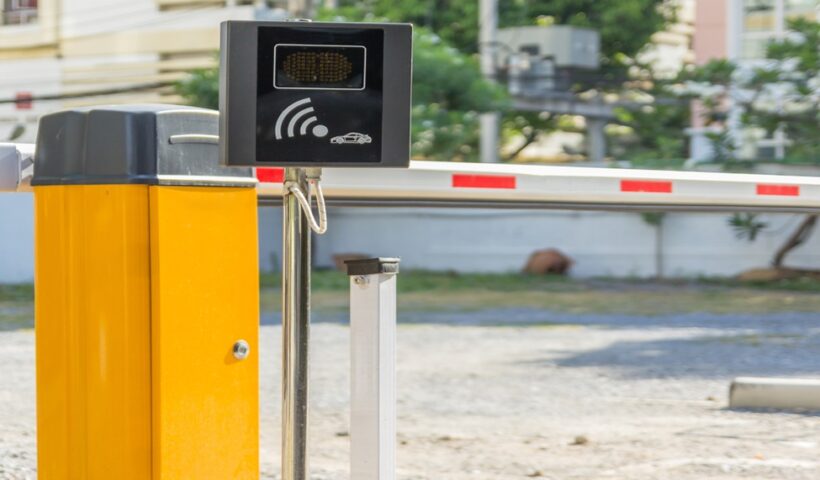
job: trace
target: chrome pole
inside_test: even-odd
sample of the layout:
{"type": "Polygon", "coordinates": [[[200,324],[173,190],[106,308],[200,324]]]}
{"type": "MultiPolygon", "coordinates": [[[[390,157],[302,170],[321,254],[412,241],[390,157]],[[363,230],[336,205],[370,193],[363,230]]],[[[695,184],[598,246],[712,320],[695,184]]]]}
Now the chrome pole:
{"type": "MultiPolygon", "coordinates": [[[[282,480],[308,480],[308,473],[306,452],[307,442],[308,343],[310,308],[310,240],[311,234],[307,218],[301,210],[296,196],[287,190],[284,195],[283,226],[282,330],[282,480]]],[[[285,181],[297,182],[302,191],[309,191],[304,169],[288,168],[285,172],[285,181]]]]}

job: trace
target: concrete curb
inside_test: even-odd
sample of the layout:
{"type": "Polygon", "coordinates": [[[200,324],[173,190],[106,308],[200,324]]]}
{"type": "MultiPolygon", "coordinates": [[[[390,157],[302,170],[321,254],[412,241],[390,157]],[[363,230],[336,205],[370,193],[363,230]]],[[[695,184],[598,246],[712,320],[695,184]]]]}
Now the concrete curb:
{"type": "Polygon", "coordinates": [[[738,377],[731,383],[729,398],[729,408],[767,408],[791,410],[820,410],[820,379],[776,378],[748,377],[738,377]]]}

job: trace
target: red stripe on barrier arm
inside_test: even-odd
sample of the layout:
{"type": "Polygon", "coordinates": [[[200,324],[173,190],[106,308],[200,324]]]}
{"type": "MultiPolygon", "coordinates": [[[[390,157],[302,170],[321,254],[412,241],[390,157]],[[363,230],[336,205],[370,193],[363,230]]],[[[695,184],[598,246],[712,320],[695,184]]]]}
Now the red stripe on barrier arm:
{"type": "Polygon", "coordinates": [[[621,180],[620,187],[621,192],[634,192],[657,193],[672,193],[672,181],[650,181],[628,180],[621,180]]]}
{"type": "Polygon", "coordinates": [[[452,174],[452,186],[455,188],[481,188],[504,189],[516,189],[516,176],[486,175],[452,174]]]}
{"type": "Polygon", "coordinates": [[[265,183],[282,183],[284,180],[284,168],[256,168],[256,176],[259,181],[265,183]]]}
{"type": "Polygon", "coordinates": [[[757,184],[756,189],[757,195],[786,196],[799,196],[800,192],[800,187],[796,185],[761,184],[757,184]]]}

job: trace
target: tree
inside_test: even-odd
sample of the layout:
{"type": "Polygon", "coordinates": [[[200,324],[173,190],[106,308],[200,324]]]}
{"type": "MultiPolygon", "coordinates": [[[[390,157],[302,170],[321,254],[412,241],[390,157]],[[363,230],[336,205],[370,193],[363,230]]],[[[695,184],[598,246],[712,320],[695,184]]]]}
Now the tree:
{"type": "MultiPolygon", "coordinates": [[[[725,60],[717,60],[686,73],[682,78],[681,92],[700,101],[704,108],[705,121],[709,124],[722,126],[724,131],[713,135],[713,144],[719,160],[726,166],[737,165],[737,147],[741,136],[725,128],[732,111],[736,111],[741,131],[771,135],[776,131],[782,131],[788,140],[787,157],[780,161],[820,164],[820,50],[820,23],[804,19],[794,19],[789,22],[790,36],[769,43],[766,50],[766,59],[754,65],[737,65],[725,60]]],[[[810,237],[817,223],[817,215],[807,215],[795,230],[773,256],[771,263],[774,268],[783,269],[786,256],[810,237]]],[[[757,221],[754,214],[737,214],[730,218],[729,223],[740,237],[753,241],[766,224],[757,221]]],[[[748,158],[745,163],[754,163],[756,158],[748,158]]]]}
{"type": "Polygon", "coordinates": [[[175,91],[189,102],[192,106],[196,106],[204,108],[219,109],[219,74],[218,67],[207,69],[198,69],[194,70],[183,80],[175,84],[175,91]]]}
{"type": "MultiPolygon", "coordinates": [[[[820,23],[804,19],[793,19],[789,24],[791,35],[769,43],[764,60],[740,65],[724,60],[716,60],[682,74],[678,92],[700,102],[704,108],[704,116],[707,124],[723,127],[729,133],[728,138],[715,135],[716,148],[726,147],[718,142],[729,140],[734,154],[730,159],[737,159],[737,149],[741,140],[759,138],[780,130],[788,140],[785,162],[820,164],[820,53],[817,48],[820,41],[820,23]],[[726,129],[727,123],[734,113],[739,128],[732,131],[726,129]]],[[[757,161],[754,155],[745,160],[757,161]]]]}
{"type": "MultiPolygon", "coordinates": [[[[552,17],[555,23],[596,29],[600,32],[602,60],[607,64],[619,64],[635,58],[638,52],[648,43],[655,32],[663,30],[674,17],[674,9],[667,0],[498,0],[499,23],[500,27],[535,25],[544,17],[552,17]]],[[[479,13],[477,0],[419,0],[411,2],[390,0],[340,0],[343,13],[345,7],[352,8],[395,21],[411,22],[418,26],[430,29],[462,52],[475,53],[478,49],[479,13]]]]}
{"type": "Polygon", "coordinates": [[[501,86],[483,78],[475,58],[464,54],[450,46],[439,37],[424,29],[416,29],[414,41],[413,120],[413,150],[415,155],[438,160],[477,160],[479,138],[478,113],[506,108],[506,93],[501,86]]]}
{"type": "MultiPolygon", "coordinates": [[[[674,5],[667,0],[498,0],[499,26],[504,27],[542,24],[548,22],[595,29],[601,34],[601,70],[577,83],[576,91],[592,88],[620,91],[627,76],[627,69],[638,65],[637,55],[650,41],[653,34],[664,29],[675,17],[674,5]]],[[[417,26],[428,28],[463,53],[474,54],[478,51],[479,13],[477,0],[420,0],[412,2],[399,2],[392,0],[341,0],[339,12],[348,17],[357,12],[364,12],[394,21],[412,22],[417,26]]],[[[505,139],[522,139],[516,149],[506,156],[506,160],[513,160],[528,146],[538,140],[543,133],[562,129],[561,116],[544,113],[520,112],[507,110],[502,117],[502,132],[505,139]]]]}
{"type": "MultiPolygon", "coordinates": [[[[413,122],[412,127],[412,152],[415,157],[438,160],[459,161],[473,161],[477,159],[478,145],[478,115],[482,112],[505,109],[506,93],[500,86],[483,78],[476,59],[460,52],[426,29],[417,27],[414,32],[413,122]]],[[[217,68],[194,70],[190,76],[176,85],[177,92],[193,105],[214,109],[218,108],[218,90],[219,76],[217,68]]],[[[357,20],[372,20],[373,18],[358,14],[354,17],[347,8],[347,13],[357,20]]]]}
{"type": "Polygon", "coordinates": [[[659,84],[644,92],[632,107],[619,107],[615,109],[616,122],[620,127],[615,134],[610,134],[610,148],[617,157],[628,159],[632,166],[658,169],[671,168],[680,169],[688,156],[688,139],[682,133],[690,124],[690,109],[688,104],[674,98],[665,85],[659,84]]]}

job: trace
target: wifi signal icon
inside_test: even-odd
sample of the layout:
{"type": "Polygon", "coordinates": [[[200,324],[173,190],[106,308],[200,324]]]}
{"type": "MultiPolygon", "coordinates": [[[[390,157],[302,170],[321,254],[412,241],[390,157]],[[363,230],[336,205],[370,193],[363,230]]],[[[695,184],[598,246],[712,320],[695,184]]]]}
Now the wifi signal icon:
{"type": "Polygon", "coordinates": [[[317,123],[318,119],[314,114],[314,108],[310,105],[311,101],[310,98],[303,98],[292,103],[280,113],[275,124],[275,139],[282,140],[285,133],[288,138],[293,138],[297,133],[302,136],[307,135],[308,129],[313,125],[310,131],[316,137],[325,137],[328,133],[328,128],[324,125],[317,123]],[[290,116],[284,135],[283,130],[288,116],[290,116]]]}

